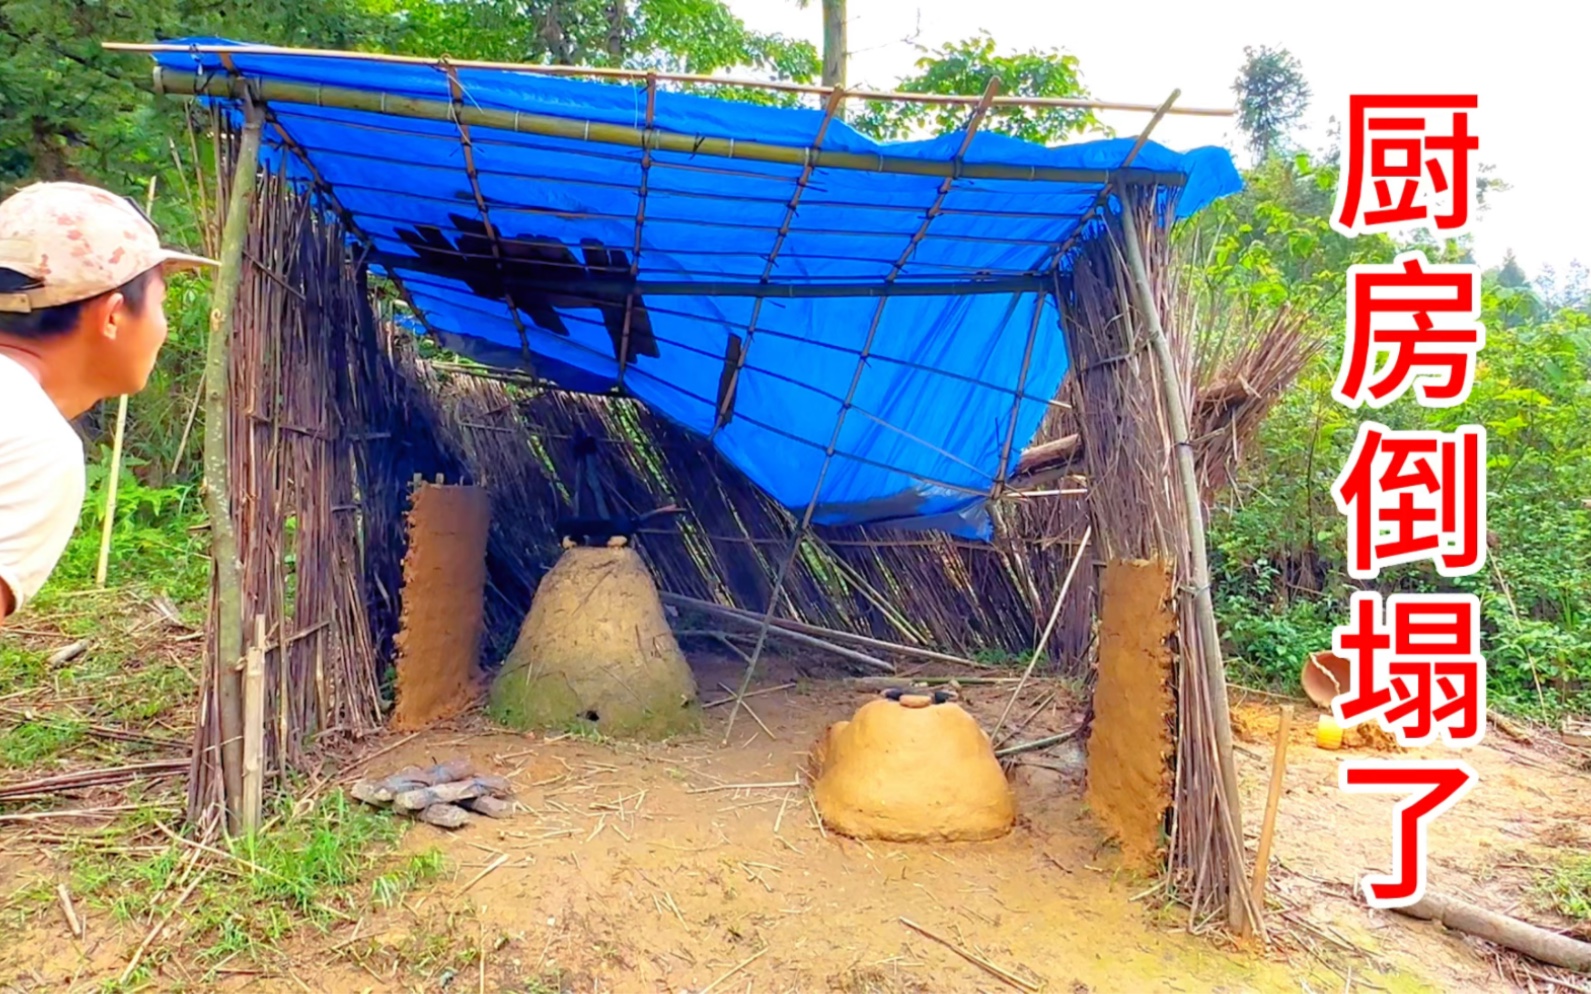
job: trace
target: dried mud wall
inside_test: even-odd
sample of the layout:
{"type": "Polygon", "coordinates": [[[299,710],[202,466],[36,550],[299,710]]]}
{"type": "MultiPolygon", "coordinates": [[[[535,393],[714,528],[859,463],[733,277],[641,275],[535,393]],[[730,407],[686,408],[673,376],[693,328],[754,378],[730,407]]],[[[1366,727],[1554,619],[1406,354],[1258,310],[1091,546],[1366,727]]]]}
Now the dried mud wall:
{"type": "Polygon", "coordinates": [[[1093,699],[1094,719],[1088,743],[1088,781],[1086,800],[1092,812],[1118,843],[1129,866],[1156,873],[1164,866],[1164,816],[1172,804],[1175,707],[1171,640],[1178,623],[1172,607],[1172,571],[1163,560],[1110,560],[1101,571],[1097,682],[1093,699]]]}

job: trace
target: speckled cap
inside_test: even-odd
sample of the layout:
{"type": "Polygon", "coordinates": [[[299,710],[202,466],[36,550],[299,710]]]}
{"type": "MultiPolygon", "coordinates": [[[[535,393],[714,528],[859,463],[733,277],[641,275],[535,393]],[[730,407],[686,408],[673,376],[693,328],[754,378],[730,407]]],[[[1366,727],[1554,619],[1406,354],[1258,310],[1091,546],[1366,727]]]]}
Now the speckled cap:
{"type": "Polygon", "coordinates": [[[54,182],[29,185],[0,203],[0,268],[17,271],[34,282],[15,292],[0,293],[0,312],[22,313],[86,300],[117,289],[157,265],[169,271],[217,265],[213,260],[162,248],[154,226],[132,202],[100,188],[76,183],[54,182]]]}

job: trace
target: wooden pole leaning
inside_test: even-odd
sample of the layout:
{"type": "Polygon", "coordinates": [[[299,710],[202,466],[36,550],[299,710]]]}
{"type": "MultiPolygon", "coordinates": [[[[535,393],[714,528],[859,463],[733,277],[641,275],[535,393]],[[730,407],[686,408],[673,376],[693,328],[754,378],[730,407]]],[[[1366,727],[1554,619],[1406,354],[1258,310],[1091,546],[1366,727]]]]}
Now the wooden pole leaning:
{"type": "Polygon", "coordinates": [[[1124,188],[1116,192],[1122,203],[1121,223],[1128,263],[1132,274],[1134,298],[1149,336],[1149,344],[1160,366],[1162,397],[1172,438],[1177,479],[1189,541],[1189,568],[1194,619],[1204,662],[1204,678],[1211,705],[1223,794],[1233,852],[1228,877],[1228,925],[1235,931],[1243,931],[1248,917],[1240,795],[1233,750],[1225,669],[1212,600],[1203,509],[1191,443],[1182,380],[1155,301],[1137,228],[1136,199],[1130,189],[1124,188]]]}
{"type": "Polygon", "coordinates": [[[237,831],[242,793],[242,671],[244,633],[240,558],[233,514],[229,466],[230,428],[229,356],[243,266],[243,253],[256,181],[264,108],[245,95],[244,120],[223,229],[218,273],[214,283],[204,373],[204,498],[210,524],[217,626],[214,636],[223,782],[228,831],[237,831]]]}

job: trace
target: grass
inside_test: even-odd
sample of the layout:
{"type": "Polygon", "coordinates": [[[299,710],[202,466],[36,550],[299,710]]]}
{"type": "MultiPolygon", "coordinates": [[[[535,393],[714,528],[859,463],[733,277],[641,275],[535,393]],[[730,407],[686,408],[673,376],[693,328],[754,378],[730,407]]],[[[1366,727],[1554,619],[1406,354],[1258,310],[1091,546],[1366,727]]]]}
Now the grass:
{"type": "Polygon", "coordinates": [[[1583,925],[1591,925],[1591,853],[1576,853],[1561,860],[1555,868],[1546,875],[1540,886],[1545,898],[1557,912],[1583,925]]]}

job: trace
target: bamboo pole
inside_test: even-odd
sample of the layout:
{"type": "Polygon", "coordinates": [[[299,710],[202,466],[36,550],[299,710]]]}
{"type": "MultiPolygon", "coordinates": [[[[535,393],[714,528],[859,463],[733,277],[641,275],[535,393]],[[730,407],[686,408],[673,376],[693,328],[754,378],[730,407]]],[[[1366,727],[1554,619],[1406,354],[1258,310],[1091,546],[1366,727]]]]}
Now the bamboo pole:
{"type": "Polygon", "coordinates": [[[257,99],[280,104],[295,104],[360,111],[389,116],[450,123],[461,121],[469,125],[512,132],[689,155],[803,166],[811,160],[819,168],[933,177],[1121,185],[1180,186],[1187,180],[1182,173],[1138,169],[1122,170],[1023,166],[995,163],[919,159],[885,154],[816,150],[808,146],[778,145],[746,139],[706,136],[472,105],[457,107],[450,101],[426,99],[400,94],[312,84],[171,71],[156,67],[153,86],[158,94],[240,99],[246,90],[256,91],[257,99]]]}
{"type": "MultiPolygon", "coordinates": [[[[488,69],[540,75],[570,76],[641,81],[651,75],[664,82],[766,90],[824,96],[832,95],[834,87],[769,80],[760,80],[681,73],[665,73],[604,67],[550,65],[454,59],[450,63],[461,69],[488,69]]],[[[308,49],[262,45],[226,46],[148,43],[102,42],[102,48],[108,51],[151,54],[155,53],[296,56],[313,58],[438,67],[437,58],[327,49],[308,49]]],[[[1066,108],[1154,113],[1158,105],[1079,98],[1010,96],[994,98],[993,107],[1066,108]]],[[[982,97],[962,94],[933,94],[890,91],[850,90],[845,95],[863,100],[975,107],[982,97]]],[[[1232,117],[1236,112],[1230,108],[1179,108],[1171,113],[1193,116],[1232,117]]]]}
{"type": "MultiPolygon", "coordinates": [[[[256,614],[254,642],[247,653],[243,681],[244,713],[242,775],[242,802],[240,816],[241,831],[246,837],[257,833],[261,821],[263,797],[263,771],[262,758],[265,720],[264,667],[266,628],[264,614],[256,614]]],[[[284,700],[281,706],[285,712],[288,703],[284,700]]]]}
{"type": "Polygon", "coordinates": [[[1176,473],[1190,546],[1189,565],[1196,627],[1204,662],[1204,679],[1209,693],[1222,785],[1235,864],[1228,873],[1228,924],[1235,932],[1243,929],[1248,915],[1244,904],[1243,840],[1240,797],[1233,751],[1225,668],[1211,595],[1203,508],[1189,432],[1183,385],[1154,297],[1137,229],[1135,197],[1126,189],[1118,192],[1123,206],[1120,218],[1136,301],[1149,335],[1149,343],[1158,361],[1164,405],[1175,451],[1176,473]]]}
{"type": "Polygon", "coordinates": [[[243,265],[243,254],[256,178],[263,116],[259,104],[248,99],[222,237],[219,271],[214,284],[205,364],[204,495],[209,517],[218,624],[213,662],[217,675],[223,789],[229,829],[236,827],[242,791],[242,683],[238,665],[243,655],[242,583],[235,522],[233,516],[229,462],[230,391],[229,356],[243,265]]]}
{"type": "Polygon", "coordinates": [[[107,585],[108,561],[113,532],[128,401],[128,396],[124,394],[119,397],[111,460],[107,481],[101,540],[96,571],[96,587],[102,589],[107,585]]]}
{"type": "Polygon", "coordinates": [[[1273,840],[1276,818],[1284,780],[1291,722],[1294,714],[1294,705],[1284,703],[1280,709],[1280,717],[1273,761],[1273,766],[1250,892],[1251,901],[1256,909],[1263,909],[1269,858],[1273,840]]]}
{"type": "MultiPolygon", "coordinates": [[[[780,596],[812,522],[828,472],[871,354],[887,299],[881,299],[876,306],[845,397],[837,413],[836,422],[810,496],[792,540],[791,549],[782,562],[760,625],[758,638],[744,674],[726,725],[724,743],[728,741],[745,694],[749,688],[780,596]]],[[[999,77],[991,77],[980,102],[970,115],[960,143],[939,186],[933,203],[925,212],[921,223],[886,277],[886,283],[894,283],[927,235],[929,227],[939,214],[953,185],[953,177],[959,175],[968,149],[1000,86],[999,77]]]]}
{"type": "Polygon", "coordinates": [[[1085,532],[1071,561],[1047,623],[1024,672],[1001,714],[994,731],[990,736],[991,740],[997,740],[1013,708],[1042,655],[1055,626],[1079,566],[1089,546],[1092,535],[1092,525],[1085,532]]]}
{"type": "MultiPolygon", "coordinates": [[[[113,533],[128,404],[128,397],[124,394],[119,397],[110,470],[107,482],[106,503],[103,517],[101,541],[96,571],[96,588],[104,589],[108,572],[108,560],[113,533]]],[[[151,215],[159,176],[151,176],[148,183],[145,204],[145,215],[151,215]]]]}

